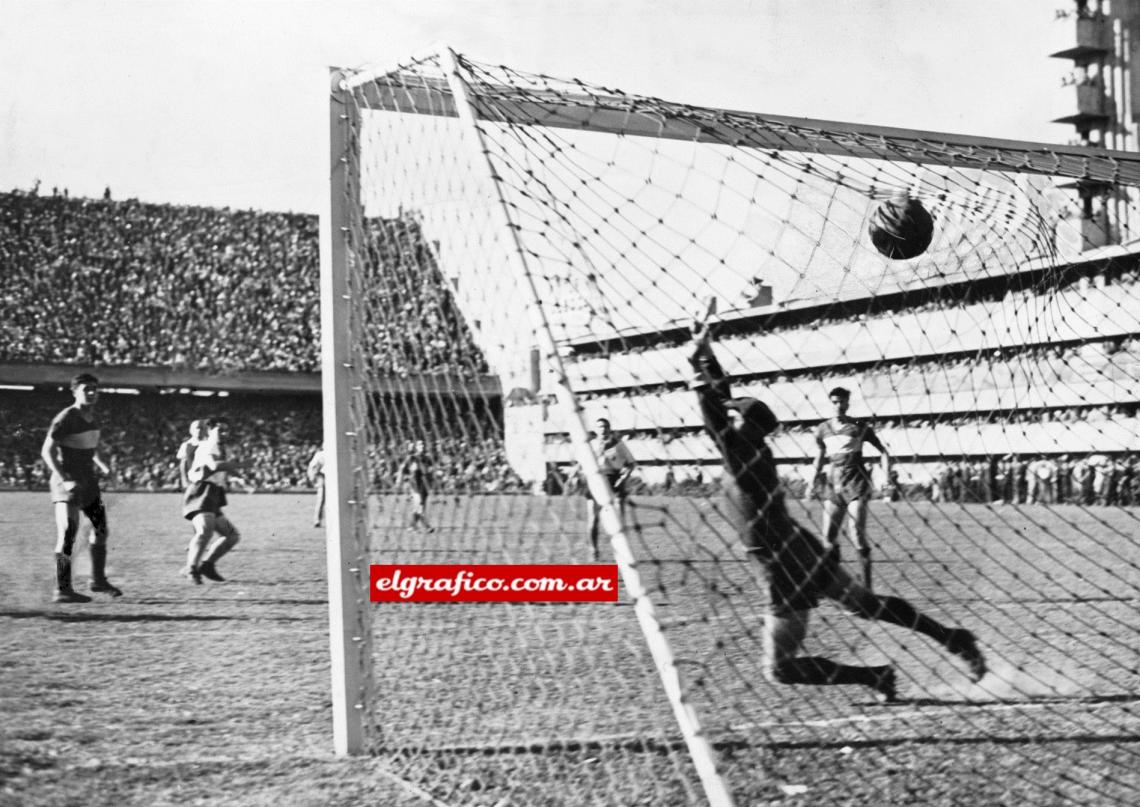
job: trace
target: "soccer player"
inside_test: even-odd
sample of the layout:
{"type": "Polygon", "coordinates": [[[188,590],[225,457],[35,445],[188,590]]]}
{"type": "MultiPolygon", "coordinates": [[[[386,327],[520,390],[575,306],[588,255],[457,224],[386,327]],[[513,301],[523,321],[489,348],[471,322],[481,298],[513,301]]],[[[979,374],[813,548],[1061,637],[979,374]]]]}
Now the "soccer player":
{"type": "Polygon", "coordinates": [[[404,481],[408,481],[413,499],[413,510],[412,519],[409,530],[421,525],[428,534],[435,531],[426,518],[426,508],[430,487],[430,462],[426,455],[425,446],[422,441],[417,441],[409,445],[409,454],[399,469],[397,477],[397,488],[401,487],[404,481]]]}
{"type": "Polygon", "coordinates": [[[239,543],[240,534],[237,528],[221,511],[227,502],[226,495],[229,474],[237,471],[238,463],[227,459],[224,442],[229,430],[228,422],[220,418],[211,418],[206,423],[207,437],[196,446],[188,476],[190,483],[184,495],[183,516],[192,523],[195,532],[188,548],[187,569],[193,582],[200,585],[203,578],[223,583],[224,579],[217,571],[216,563],[239,543]]]}
{"type": "MultiPolygon", "coordinates": [[[[176,454],[181,484],[185,496],[192,483],[189,477],[189,473],[193,463],[197,446],[207,438],[206,420],[198,419],[191,422],[189,426],[189,437],[180,444],[176,454]]],[[[187,566],[179,573],[191,576],[191,568],[187,566]]],[[[196,538],[192,536],[190,546],[194,546],[196,538]]]]}
{"type": "Polygon", "coordinates": [[[55,416],[50,425],[40,453],[50,473],[51,500],[54,504],[57,533],[55,549],[56,573],[56,587],[52,600],[58,603],[75,603],[90,602],[92,598],[74,591],[72,583],[72,552],[79,526],[79,513],[85,515],[93,528],[89,542],[92,570],[90,590],[119,598],[123,592],[107,580],[105,568],[107,555],[108,525],[106,511],[101,495],[96,469],[107,475],[111,470],[96,452],[101,431],[92,416],[98,397],[98,378],[86,373],[74,376],[70,385],[74,402],[55,416]]]}
{"type": "MultiPolygon", "coordinates": [[[[610,420],[600,417],[595,424],[595,438],[591,443],[601,471],[609,482],[618,504],[622,521],[624,521],[628,493],[626,487],[627,482],[636,467],[636,463],[628,447],[621,438],[613,432],[610,420]]],[[[590,501],[589,518],[589,535],[592,561],[600,560],[599,539],[600,507],[586,487],[587,495],[590,501]]]]}
{"type": "Polygon", "coordinates": [[[800,655],[811,611],[825,597],[834,600],[858,617],[891,623],[926,635],[966,661],[973,681],[981,680],[987,668],[971,631],[948,627],[921,613],[900,597],[877,595],[848,575],[834,552],[789,515],[767,438],[780,424],[769,408],[756,398],[732,398],[730,384],[712,349],[707,326],[699,322],[694,325],[694,351],[690,359],[697,374],[692,386],[697,393],[705,429],[719,449],[726,472],[722,480],[728,500],[728,509],[769,600],[763,634],[763,665],[766,678],[773,683],[823,685],[858,684],[871,688],[883,702],[897,699],[896,674],[892,665],[862,666],[840,664],[826,658],[800,655]]]}
{"type": "Polygon", "coordinates": [[[864,585],[871,589],[872,573],[871,547],[866,535],[868,501],[872,492],[871,476],[864,462],[862,448],[867,442],[879,451],[884,481],[891,478],[890,456],[869,423],[859,421],[847,415],[851,393],[843,387],[835,387],[828,393],[835,412],[834,417],[819,425],[814,432],[818,453],[813,468],[813,484],[817,491],[827,488],[823,511],[823,532],[828,545],[838,553],[838,538],[846,516],[849,537],[860,556],[864,585]],[[830,461],[829,472],[824,477],[823,466],[830,461]]]}
{"type": "Polygon", "coordinates": [[[306,472],[310,483],[314,485],[316,493],[316,500],[314,510],[314,527],[321,527],[323,518],[325,505],[325,458],[324,447],[322,446],[315,451],[310,460],[306,472]]]}
{"type": "Polygon", "coordinates": [[[193,463],[196,446],[206,438],[206,422],[202,420],[193,420],[189,426],[189,437],[180,444],[176,456],[178,463],[181,484],[184,490],[190,486],[189,471],[193,463]]]}

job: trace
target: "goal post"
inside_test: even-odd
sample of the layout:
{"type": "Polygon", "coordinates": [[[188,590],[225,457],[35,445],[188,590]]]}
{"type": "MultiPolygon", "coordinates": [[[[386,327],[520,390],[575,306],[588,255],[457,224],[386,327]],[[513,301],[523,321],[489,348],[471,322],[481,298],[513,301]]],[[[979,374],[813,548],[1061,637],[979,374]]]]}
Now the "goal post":
{"type": "Polygon", "coordinates": [[[361,365],[352,343],[353,300],[361,291],[358,276],[351,271],[359,238],[353,239],[353,209],[359,205],[359,177],[354,174],[346,156],[351,150],[357,109],[338,95],[343,75],[332,69],[329,137],[330,155],[329,214],[321,217],[321,303],[323,438],[326,460],[326,537],[329,596],[332,709],[335,753],[342,755],[364,753],[372,640],[368,587],[367,491],[362,486],[360,465],[368,454],[361,444],[359,421],[363,404],[361,386],[353,383],[354,370],[361,365]]]}
{"type": "Polygon", "coordinates": [[[1124,451],[1136,438],[1140,311],[1132,304],[1140,254],[1126,245],[1089,252],[1090,241],[1134,240],[1140,155],[1067,146],[810,120],[686,105],[473,61],[444,47],[392,70],[332,71],[329,215],[322,231],[322,325],[334,725],[337,753],[373,753],[392,776],[444,803],[751,803],[792,794],[824,764],[837,770],[829,798],[850,798],[865,771],[881,804],[904,789],[890,749],[925,759],[934,790],[988,793],[993,779],[959,744],[1015,749],[1014,789],[1027,799],[1124,801],[1138,786],[1111,753],[1088,755],[1072,773],[1017,747],[1017,735],[1104,736],[1129,723],[1126,705],[1081,714],[1080,702],[1128,693],[1137,661],[1124,602],[1137,593],[1129,505],[1140,505],[1140,469],[1124,451]],[[783,425],[769,439],[792,516],[834,546],[854,578],[865,555],[881,585],[949,625],[968,625],[992,660],[991,674],[975,685],[939,646],[892,627],[855,621],[832,603],[815,608],[804,654],[897,668],[910,710],[881,712],[857,688],[778,686],[765,667],[766,585],[738,539],[719,492],[721,463],[692,389],[690,322],[708,297],[719,299],[714,346],[736,394],[764,399],[783,425]],[[369,563],[555,564],[585,561],[593,506],[625,587],[618,605],[368,603],[369,563]],[[890,457],[867,445],[866,528],[849,542],[812,474],[833,387],[851,391],[851,413],[874,429],[890,457]],[[637,464],[635,491],[621,507],[589,433],[599,418],[621,435],[637,464]],[[969,712],[970,703],[1046,703],[1025,713],[969,712]],[[1043,588],[1064,594],[1057,608],[1038,609],[1043,588]],[[843,749],[858,748],[862,766],[842,766],[843,749]]]}

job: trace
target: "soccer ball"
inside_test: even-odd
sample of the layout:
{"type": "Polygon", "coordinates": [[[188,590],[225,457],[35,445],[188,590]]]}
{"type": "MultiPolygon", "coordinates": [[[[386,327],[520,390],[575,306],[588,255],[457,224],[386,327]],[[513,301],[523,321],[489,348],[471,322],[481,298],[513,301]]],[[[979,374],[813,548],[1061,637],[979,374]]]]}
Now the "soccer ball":
{"type": "Polygon", "coordinates": [[[871,215],[868,230],[872,243],[881,254],[892,260],[907,260],[922,254],[930,245],[933,235],[933,218],[918,199],[908,196],[898,196],[879,203],[871,215]]]}

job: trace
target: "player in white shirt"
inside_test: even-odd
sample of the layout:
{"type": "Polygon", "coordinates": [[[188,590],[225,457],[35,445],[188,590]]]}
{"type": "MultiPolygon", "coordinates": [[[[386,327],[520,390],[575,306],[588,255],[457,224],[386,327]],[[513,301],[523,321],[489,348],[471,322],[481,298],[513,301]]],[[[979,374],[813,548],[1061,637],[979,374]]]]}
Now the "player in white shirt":
{"type": "MultiPolygon", "coordinates": [[[[636,467],[636,463],[629,449],[621,438],[614,433],[609,420],[605,418],[599,418],[596,422],[596,431],[592,445],[602,473],[608,480],[618,503],[622,520],[624,521],[627,497],[626,485],[630,476],[636,467]]],[[[594,561],[599,560],[600,554],[598,542],[599,532],[600,508],[587,489],[587,494],[590,500],[589,519],[589,536],[591,547],[591,556],[594,561]]]]}
{"type": "Polygon", "coordinates": [[[187,552],[187,566],[191,580],[200,585],[203,577],[220,583],[225,579],[217,572],[215,564],[239,542],[240,534],[236,526],[231,523],[221,510],[227,504],[226,495],[229,475],[237,470],[238,464],[226,458],[224,439],[228,432],[228,424],[224,419],[214,418],[207,421],[207,437],[196,446],[188,475],[190,483],[184,495],[183,516],[192,522],[195,532],[187,552]]]}

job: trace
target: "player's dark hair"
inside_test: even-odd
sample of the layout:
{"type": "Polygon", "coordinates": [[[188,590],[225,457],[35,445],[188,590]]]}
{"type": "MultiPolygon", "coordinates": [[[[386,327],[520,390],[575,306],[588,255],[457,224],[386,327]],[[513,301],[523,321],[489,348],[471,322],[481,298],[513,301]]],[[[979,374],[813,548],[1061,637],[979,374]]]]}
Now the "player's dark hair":
{"type": "Polygon", "coordinates": [[[83,385],[88,384],[99,384],[98,380],[93,374],[87,373],[81,373],[76,375],[71,379],[70,388],[73,391],[83,385]]]}
{"type": "Polygon", "coordinates": [[[217,426],[221,425],[230,426],[229,418],[222,416],[214,417],[207,418],[205,422],[207,429],[212,429],[217,426]]]}
{"type": "Polygon", "coordinates": [[[828,394],[829,398],[834,397],[838,397],[848,401],[852,395],[847,388],[837,386],[837,387],[831,389],[828,394]]]}

